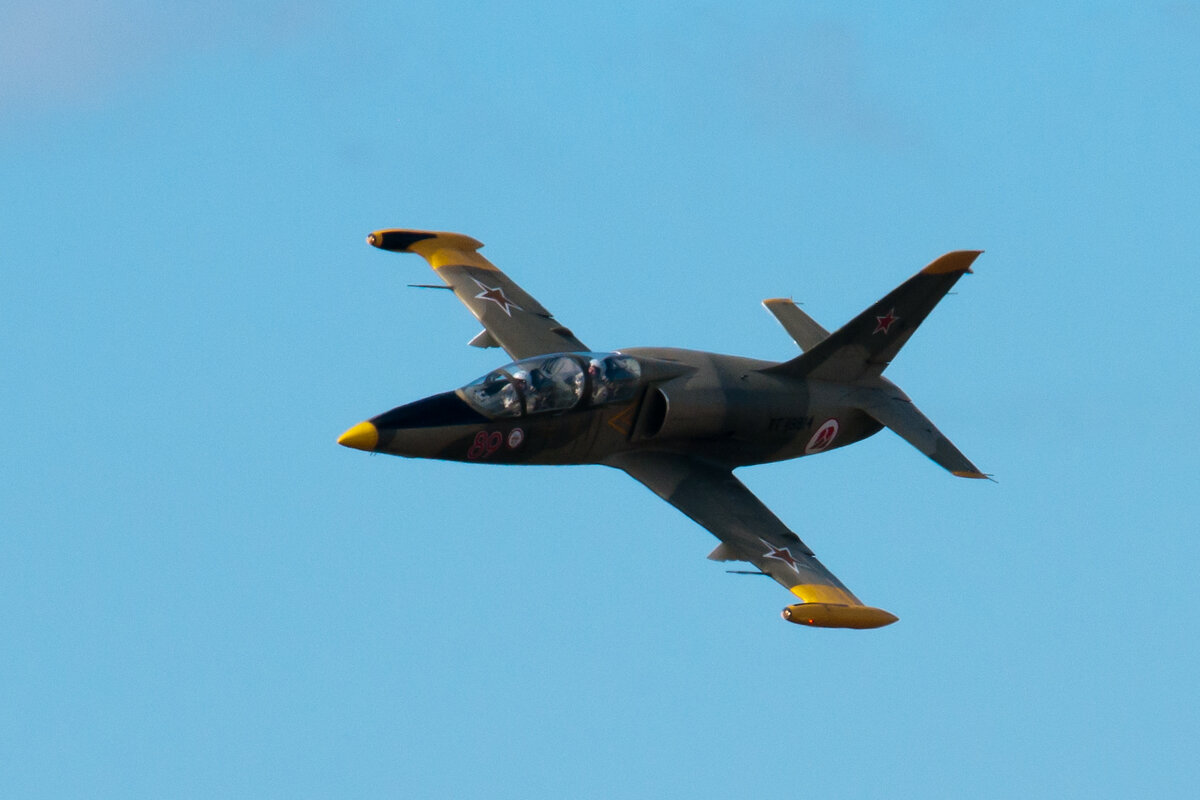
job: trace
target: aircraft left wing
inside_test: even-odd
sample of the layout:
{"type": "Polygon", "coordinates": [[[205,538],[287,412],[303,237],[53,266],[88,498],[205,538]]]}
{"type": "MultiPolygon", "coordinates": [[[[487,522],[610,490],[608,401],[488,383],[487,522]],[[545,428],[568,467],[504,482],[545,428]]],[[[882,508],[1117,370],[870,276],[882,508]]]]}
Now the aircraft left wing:
{"type": "Polygon", "coordinates": [[[623,453],[606,463],[623,470],[719,538],[722,542],[708,558],[721,561],[739,560],[749,562],[799,597],[801,602],[784,608],[783,616],[786,620],[816,627],[875,628],[894,623],[898,618],[884,610],[866,606],[813,555],[812,551],[725,467],[676,453],[623,453]]]}
{"type": "Polygon", "coordinates": [[[547,353],[585,351],[589,349],[574,336],[571,331],[555,320],[552,314],[507,276],[477,252],[482,243],[466,235],[446,232],[394,229],[374,231],[366,238],[369,244],[384,250],[415,253],[422,256],[468,309],[483,325],[485,330],[470,343],[482,347],[500,346],[515,360],[547,353]]]}

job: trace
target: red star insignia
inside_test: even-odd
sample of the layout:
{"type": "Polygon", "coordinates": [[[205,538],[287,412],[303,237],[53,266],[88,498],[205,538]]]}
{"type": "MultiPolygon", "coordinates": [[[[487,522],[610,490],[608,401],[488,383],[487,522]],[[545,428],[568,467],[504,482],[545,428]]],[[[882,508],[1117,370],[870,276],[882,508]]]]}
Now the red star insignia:
{"type": "Polygon", "coordinates": [[[885,334],[889,333],[891,326],[901,319],[895,315],[893,307],[885,316],[876,316],[877,324],[873,332],[875,334],[881,332],[885,334]]]}
{"type": "Polygon", "coordinates": [[[476,299],[482,299],[496,303],[506,314],[511,317],[511,309],[523,310],[520,306],[509,300],[504,293],[501,287],[489,287],[477,279],[471,278],[483,291],[475,296],[476,299]]]}
{"type": "Polygon", "coordinates": [[[768,551],[763,554],[763,557],[770,558],[782,561],[790,566],[794,571],[799,572],[799,567],[796,560],[788,548],[778,548],[764,540],[760,539],[764,545],[768,547],[768,551]]]}

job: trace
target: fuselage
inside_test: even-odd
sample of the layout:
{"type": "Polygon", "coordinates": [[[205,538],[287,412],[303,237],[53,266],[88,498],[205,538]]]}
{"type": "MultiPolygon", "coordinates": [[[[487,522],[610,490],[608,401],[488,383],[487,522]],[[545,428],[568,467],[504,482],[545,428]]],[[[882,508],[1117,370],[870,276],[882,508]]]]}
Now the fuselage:
{"type": "Polygon", "coordinates": [[[600,464],[634,449],[685,453],[733,468],[814,454],[859,441],[880,430],[880,424],[848,402],[851,386],[769,372],[774,362],[675,348],[633,348],[607,354],[587,353],[552,354],[509,364],[462,388],[397,407],[346,433],[341,442],[352,447],[410,457],[498,464],[600,464]]]}

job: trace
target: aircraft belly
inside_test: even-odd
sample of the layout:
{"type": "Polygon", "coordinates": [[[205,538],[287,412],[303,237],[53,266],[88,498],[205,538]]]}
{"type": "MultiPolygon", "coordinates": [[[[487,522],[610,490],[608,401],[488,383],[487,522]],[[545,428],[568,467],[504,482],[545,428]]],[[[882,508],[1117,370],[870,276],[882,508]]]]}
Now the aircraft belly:
{"type": "Polygon", "coordinates": [[[786,460],[803,456],[817,454],[842,447],[867,438],[882,429],[882,425],[859,410],[843,408],[818,410],[812,416],[812,424],[807,428],[797,431],[777,446],[768,461],[786,460]],[[826,443],[824,436],[831,436],[826,443]]]}
{"type": "Polygon", "coordinates": [[[638,436],[639,418],[629,444],[619,449],[648,449],[687,453],[734,467],[789,459],[835,449],[868,437],[882,428],[877,421],[845,402],[846,387],[819,382],[815,384],[734,370],[714,370],[705,382],[663,387],[674,408],[667,411],[667,420],[659,434],[644,438],[638,436]],[[670,420],[671,411],[682,408],[695,417],[685,422],[670,420]]]}
{"type": "Polygon", "coordinates": [[[856,442],[877,432],[881,427],[875,420],[851,405],[846,400],[848,387],[809,381],[786,381],[780,386],[750,386],[746,397],[736,404],[746,412],[737,427],[738,438],[745,441],[745,464],[784,460],[827,451],[856,442]]]}

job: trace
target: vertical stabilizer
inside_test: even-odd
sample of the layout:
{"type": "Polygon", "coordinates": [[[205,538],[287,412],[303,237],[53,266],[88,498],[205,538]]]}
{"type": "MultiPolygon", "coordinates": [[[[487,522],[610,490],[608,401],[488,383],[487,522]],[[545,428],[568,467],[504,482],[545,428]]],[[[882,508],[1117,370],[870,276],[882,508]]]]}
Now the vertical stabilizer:
{"type": "Polygon", "coordinates": [[[813,346],[800,356],[766,370],[791,376],[842,382],[851,382],[880,375],[936,305],[971,266],[981,251],[954,251],[940,257],[839,329],[813,346]]]}

